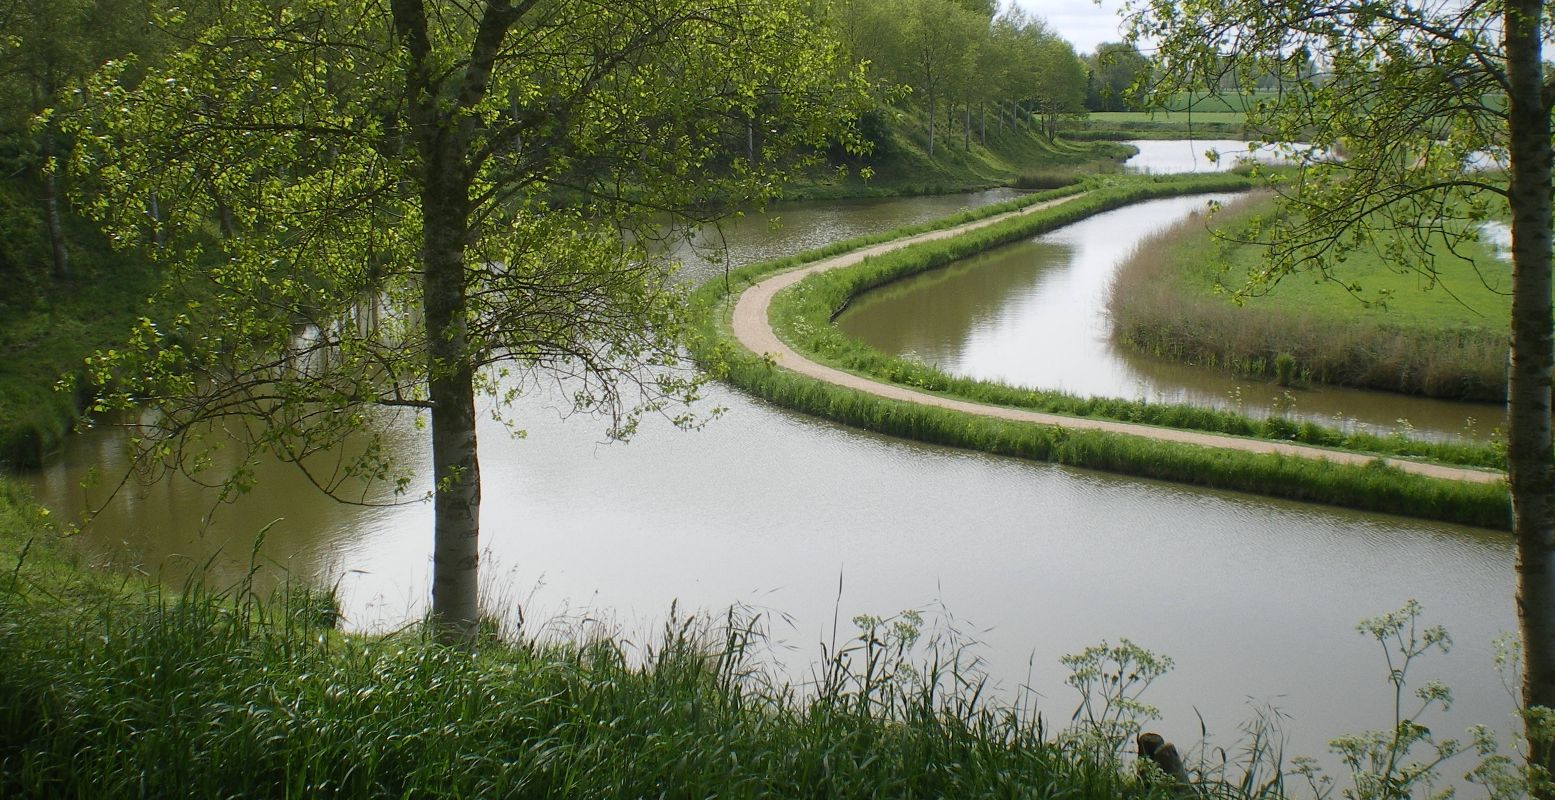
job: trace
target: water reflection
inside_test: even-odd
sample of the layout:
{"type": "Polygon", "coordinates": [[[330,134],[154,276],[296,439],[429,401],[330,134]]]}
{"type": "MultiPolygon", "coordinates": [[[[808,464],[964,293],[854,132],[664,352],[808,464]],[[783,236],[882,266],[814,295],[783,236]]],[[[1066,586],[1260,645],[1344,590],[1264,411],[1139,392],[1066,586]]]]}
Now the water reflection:
{"type": "Polygon", "coordinates": [[[1133,140],[1126,143],[1140,151],[1123,163],[1126,171],[1144,174],[1167,174],[1193,172],[1222,172],[1231,170],[1241,163],[1248,161],[1271,164],[1291,161],[1293,154],[1307,152],[1309,145],[1279,145],[1267,143],[1254,144],[1241,140],[1225,139],[1181,140],[1133,140]]]}
{"type": "MultiPolygon", "coordinates": [[[[1417,597],[1457,636],[1458,648],[1422,673],[1450,681],[1460,698],[1453,724],[1502,720],[1509,705],[1489,667],[1493,634],[1513,627],[1510,541],[1504,536],[1462,528],[1141,481],[908,443],[818,422],[718,389],[708,400],[731,410],[699,434],[650,423],[630,445],[601,445],[598,426],[561,418],[565,395],[528,395],[516,409],[529,435],[514,440],[493,422],[482,425],[487,597],[496,612],[534,627],[549,619],[612,619],[634,635],[649,629],[670,605],[715,611],[740,602],[782,614],[774,629],[795,668],[813,658],[835,619],[863,612],[882,614],[940,603],[976,632],[989,668],[1005,692],[1027,682],[1045,697],[1042,708],[1059,720],[1072,708],[1056,658],[1104,638],[1127,637],[1176,657],[1179,668],[1153,692],[1173,736],[1190,737],[1198,713],[1226,737],[1246,714],[1244,698],[1273,699],[1290,714],[1301,752],[1320,753],[1325,738],[1385,720],[1379,655],[1352,631],[1355,620],[1417,597]]],[[[179,482],[152,487],[110,511],[82,535],[94,547],[174,575],[209,558],[220,582],[246,571],[253,533],[274,520],[258,560],[340,586],[348,625],[359,628],[395,627],[424,613],[429,566],[430,509],[420,503],[386,511],[340,506],[301,486],[280,465],[267,465],[255,494],[217,512],[202,532],[190,520],[211,510],[211,498],[179,482]]],[[[38,489],[57,509],[69,510],[69,481],[58,464],[38,477],[38,489]]],[[[71,459],[91,459],[112,450],[105,437],[72,441],[71,459]]],[[[412,428],[396,446],[414,460],[426,447],[412,428]]]]}

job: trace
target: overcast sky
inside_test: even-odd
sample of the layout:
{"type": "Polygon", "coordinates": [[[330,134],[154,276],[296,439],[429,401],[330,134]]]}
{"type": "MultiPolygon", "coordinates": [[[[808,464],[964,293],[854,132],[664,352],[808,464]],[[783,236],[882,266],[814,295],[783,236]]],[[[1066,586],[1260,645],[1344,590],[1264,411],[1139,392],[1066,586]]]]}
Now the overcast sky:
{"type": "MultiPolygon", "coordinates": [[[[1012,0],[1030,12],[1044,18],[1057,33],[1072,43],[1079,54],[1093,52],[1098,43],[1109,41],[1120,41],[1122,37],[1118,30],[1119,20],[1118,12],[1123,4],[1122,0],[1102,0],[1099,6],[1094,0],[1012,0]]],[[[1007,5],[1011,0],[1001,0],[1001,7],[1007,5]]]]}

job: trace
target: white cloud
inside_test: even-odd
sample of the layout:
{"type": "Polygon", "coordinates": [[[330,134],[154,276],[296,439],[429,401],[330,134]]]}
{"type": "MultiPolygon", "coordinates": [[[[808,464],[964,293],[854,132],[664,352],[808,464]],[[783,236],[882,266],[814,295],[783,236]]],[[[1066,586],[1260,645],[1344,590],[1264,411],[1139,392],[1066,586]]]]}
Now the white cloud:
{"type": "Polygon", "coordinates": [[[1123,0],[1104,0],[1099,4],[1091,0],[1005,0],[1012,1],[1029,12],[1045,19],[1053,30],[1073,44],[1078,53],[1091,53],[1099,43],[1121,40],[1119,12],[1123,5],[1123,0]]]}

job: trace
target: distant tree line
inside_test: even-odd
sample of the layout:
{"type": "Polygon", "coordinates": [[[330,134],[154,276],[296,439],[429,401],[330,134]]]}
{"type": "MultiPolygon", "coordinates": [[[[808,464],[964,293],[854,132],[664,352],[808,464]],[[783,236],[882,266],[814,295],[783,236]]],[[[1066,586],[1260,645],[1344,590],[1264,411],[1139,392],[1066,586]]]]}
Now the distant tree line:
{"type": "MultiPolygon", "coordinates": [[[[824,19],[848,61],[866,63],[877,106],[859,122],[859,132],[884,155],[892,125],[888,109],[906,104],[920,109],[927,127],[927,148],[931,157],[948,139],[965,148],[1017,130],[1038,131],[1052,140],[1064,116],[1130,108],[1129,87],[1151,68],[1148,60],[1131,46],[1113,43],[1083,57],[1041,19],[1015,6],[1000,12],[994,0],[816,0],[806,13],[824,19]]],[[[101,64],[133,54],[136,71],[152,69],[181,46],[167,35],[169,13],[184,19],[210,14],[213,4],[130,0],[0,0],[0,176],[19,188],[0,199],[0,281],[29,284],[70,276],[70,245],[62,219],[68,179],[62,160],[72,147],[59,125],[60,113],[101,64]]],[[[733,160],[759,161],[771,127],[762,121],[776,109],[758,102],[746,118],[723,120],[721,142],[733,160]]],[[[156,229],[168,199],[150,196],[143,203],[148,226],[156,229]]],[[[231,226],[225,213],[218,221],[223,233],[231,226]]],[[[839,147],[830,157],[840,161],[848,156],[839,147]]]]}
{"type": "Polygon", "coordinates": [[[131,0],[0,0],[0,177],[25,183],[33,195],[32,202],[19,204],[9,195],[0,210],[0,280],[17,290],[46,274],[60,280],[72,273],[62,210],[64,192],[61,159],[68,149],[55,114],[45,113],[82,86],[86,76],[106,61],[130,53],[156,50],[147,4],[131,0]]]}
{"type": "Polygon", "coordinates": [[[1040,19],[1015,6],[998,13],[992,0],[833,0],[828,12],[846,53],[866,63],[883,105],[900,96],[891,90],[901,86],[910,90],[908,101],[921,107],[927,124],[927,148],[931,158],[944,139],[958,135],[962,146],[1017,128],[1041,130],[1051,140],[1062,117],[1086,112],[1088,68],[1071,45],[1040,19]]]}

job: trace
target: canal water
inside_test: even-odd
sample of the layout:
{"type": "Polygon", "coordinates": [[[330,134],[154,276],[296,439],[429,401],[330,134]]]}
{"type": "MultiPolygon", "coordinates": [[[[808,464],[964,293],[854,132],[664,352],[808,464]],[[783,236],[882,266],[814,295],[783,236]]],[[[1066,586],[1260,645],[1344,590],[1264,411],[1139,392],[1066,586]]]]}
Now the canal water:
{"type": "MultiPolygon", "coordinates": [[[[1514,628],[1511,540],[1492,532],[1131,479],[912,443],[830,425],[713,385],[707,402],[726,411],[698,433],[650,419],[630,444],[605,444],[603,423],[567,414],[565,390],[539,389],[520,398],[509,414],[526,433],[520,439],[493,421],[482,426],[484,572],[490,611],[530,633],[619,632],[643,642],[671,607],[720,615],[734,604],[764,614],[774,644],[772,658],[800,679],[825,642],[849,637],[851,616],[927,608],[931,624],[951,624],[969,636],[1002,697],[1030,688],[1049,720],[1065,722],[1075,705],[1057,658],[1103,640],[1129,639],[1175,658],[1177,668],[1146,695],[1165,715],[1156,728],[1181,743],[1196,742],[1202,717],[1219,745],[1230,746],[1255,705],[1271,703],[1288,715],[1289,752],[1322,756],[1333,735],[1390,725],[1387,668],[1378,646],[1354,632],[1355,621],[1419,598],[1430,622],[1447,625],[1458,645],[1411,674],[1449,682],[1459,697],[1451,715],[1425,721],[1441,734],[1477,721],[1509,729],[1512,704],[1492,668],[1492,639],[1514,628]]],[[[270,575],[288,574],[339,588],[347,627],[381,631],[414,622],[424,613],[430,569],[431,508],[417,501],[386,509],[343,505],[321,497],[287,466],[263,464],[255,492],[228,506],[184,480],[125,486],[79,536],[83,547],[100,560],[177,578],[200,566],[215,584],[236,582],[254,560],[270,575]]],[[[818,243],[948,213],[960,204],[993,201],[998,195],[913,199],[835,204],[777,209],[781,236],[818,243]]],[[[79,487],[89,471],[112,477],[124,468],[115,430],[79,436],[31,480],[37,495],[66,518],[100,502],[105,489],[79,487]]],[[[388,443],[412,467],[426,463],[426,437],[407,416],[388,443]]],[[[763,249],[744,240],[772,229],[754,216],[726,235],[741,260],[763,249]]],[[[691,268],[711,276],[722,268],[716,257],[691,268]]],[[[424,476],[409,498],[429,489],[424,476]]]]}

